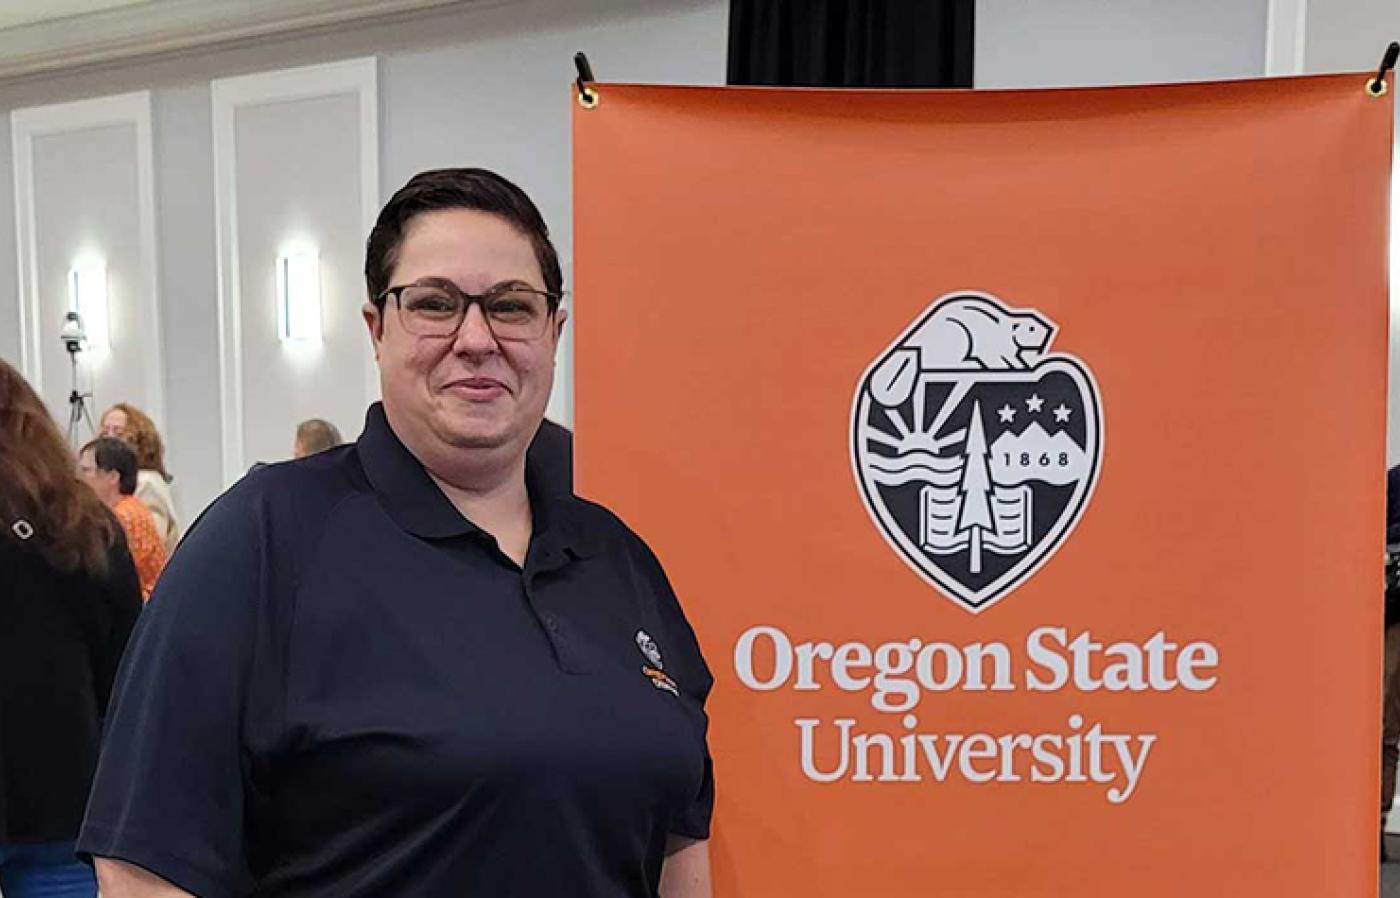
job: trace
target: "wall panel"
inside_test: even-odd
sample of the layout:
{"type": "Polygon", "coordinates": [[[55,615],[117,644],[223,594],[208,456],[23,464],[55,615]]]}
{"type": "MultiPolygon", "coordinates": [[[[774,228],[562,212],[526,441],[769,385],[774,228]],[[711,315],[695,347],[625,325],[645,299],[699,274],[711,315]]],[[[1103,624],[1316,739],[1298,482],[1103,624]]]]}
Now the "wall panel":
{"type": "MultiPolygon", "coordinates": [[[[164,422],[163,346],[157,279],[150,94],[141,92],[58,105],[15,110],[11,118],[15,184],[21,367],[61,422],[68,418],[68,395],[72,386],[68,355],[58,335],[70,305],[69,273],[74,267],[97,264],[105,270],[110,347],[91,345],[79,355],[79,390],[92,391],[92,415],[116,401],[128,401],[148,411],[160,427],[164,422]]],[[[90,433],[84,424],[74,436],[86,438],[90,433]]]]}
{"type": "Polygon", "coordinates": [[[328,418],[350,438],[358,433],[365,406],[378,393],[369,346],[361,320],[363,243],[378,208],[377,88],[375,59],[358,60],[214,81],[212,85],[220,321],[220,366],[224,480],[231,483],[253,462],[282,460],[290,455],[295,424],[308,417],[328,418]],[[314,253],[319,262],[321,337],[308,342],[284,341],[278,332],[277,259],[288,253],[314,253]]]}

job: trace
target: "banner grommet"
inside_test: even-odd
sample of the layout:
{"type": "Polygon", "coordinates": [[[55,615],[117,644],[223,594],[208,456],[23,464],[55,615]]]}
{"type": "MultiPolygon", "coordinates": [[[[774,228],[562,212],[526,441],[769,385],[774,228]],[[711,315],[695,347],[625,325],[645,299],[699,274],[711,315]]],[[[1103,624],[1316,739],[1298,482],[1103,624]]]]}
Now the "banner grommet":
{"type": "Polygon", "coordinates": [[[577,72],[577,77],[575,82],[578,92],[577,96],[579,104],[582,108],[591,110],[598,106],[600,99],[599,93],[592,85],[595,80],[591,67],[585,53],[581,51],[575,54],[574,60],[577,72]]]}
{"type": "Polygon", "coordinates": [[[1367,81],[1365,90],[1368,95],[1374,98],[1384,97],[1390,91],[1385,74],[1395,69],[1397,62],[1400,58],[1400,42],[1391,42],[1383,54],[1381,62],[1374,78],[1367,81]]]}

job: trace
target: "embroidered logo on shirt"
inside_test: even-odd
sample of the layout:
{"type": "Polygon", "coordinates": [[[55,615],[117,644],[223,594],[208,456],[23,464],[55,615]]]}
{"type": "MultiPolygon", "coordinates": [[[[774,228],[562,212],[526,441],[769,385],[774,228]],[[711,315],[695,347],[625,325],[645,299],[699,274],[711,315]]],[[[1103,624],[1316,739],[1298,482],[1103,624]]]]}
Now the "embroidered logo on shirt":
{"type": "Polygon", "coordinates": [[[661,653],[655,641],[643,630],[638,630],[634,637],[639,650],[652,666],[658,669],[664,669],[661,653]]]}
{"type": "Polygon", "coordinates": [[[666,674],[662,671],[655,668],[644,665],[641,669],[644,674],[656,689],[668,692],[675,696],[679,697],[679,691],[674,681],[666,674]]]}
{"type": "Polygon", "coordinates": [[[643,630],[637,630],[634,639],[639,650],[649,663],[640,669],[656,689],[668,692],[675,696],[679,697],[679,691],[675,683],[662,669],[664,667],[660,650],[654,640],[643,630]]]}

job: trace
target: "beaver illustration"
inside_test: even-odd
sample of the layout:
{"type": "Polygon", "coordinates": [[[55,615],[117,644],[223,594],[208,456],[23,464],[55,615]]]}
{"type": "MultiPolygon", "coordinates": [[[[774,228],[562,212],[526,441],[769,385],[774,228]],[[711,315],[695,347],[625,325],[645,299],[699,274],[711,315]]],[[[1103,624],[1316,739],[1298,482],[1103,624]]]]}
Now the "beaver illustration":
{"type": "Polygon", "coordinates": [[[1054,329],[1051,323],[1036,313],[1027,311],[1008,311],[989,299],[965,294],[941,302],[929,317],[905,338],[902,346],[919,349],[921,370],[965,369],[984,370],[1029,369],[1047,346],[1054,329]]]}
{"type": "Polygon", "coordinates": [[[920,372],[945,370],[1026,370],[1036,363],[1047,348],[1055,329],[1053,323],[1033,311],[1010,311],[995,300],[977,295],[965,294],[944,299],[877,367],[871,377],[871,390],[876,399],[884,405],[897,404],[906,400],[920,372]]]}

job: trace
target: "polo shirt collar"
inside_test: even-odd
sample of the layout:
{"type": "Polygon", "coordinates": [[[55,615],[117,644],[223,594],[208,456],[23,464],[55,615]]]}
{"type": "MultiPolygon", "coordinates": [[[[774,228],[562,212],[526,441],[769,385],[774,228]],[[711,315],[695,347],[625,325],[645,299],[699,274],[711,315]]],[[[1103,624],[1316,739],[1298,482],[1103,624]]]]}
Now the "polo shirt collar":
{"type": "Polygon", "coordinates": [[[526,479],[532,508],[534,539],[548,558],[556,549],[576,558],[583,558],[597,553],[601,548],[599,532],[584,513],[584,503],[569,492],[551,492],[545,485],[558,480],[539,471],[527,456],[526,479]]]}
{"type": "MultiPolygon", "coordinates": [[[[400,528],[422,538],[441,539],[479,534],[490,536],[459,512],[433,480],[424,467],[395,434],[380,402],[374,402],[367,412],[364,429],[357,442],[357,449],[366,477],[389,515],[400,528]]],[[[530,495],[535,540],[578,557],[585,557],[598,549],[596,541],[578,514],[580,502],[570,494],[552,495],[537,486],[545,479],[527,467],[526,478],[530,495]]]]}

